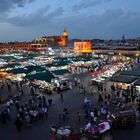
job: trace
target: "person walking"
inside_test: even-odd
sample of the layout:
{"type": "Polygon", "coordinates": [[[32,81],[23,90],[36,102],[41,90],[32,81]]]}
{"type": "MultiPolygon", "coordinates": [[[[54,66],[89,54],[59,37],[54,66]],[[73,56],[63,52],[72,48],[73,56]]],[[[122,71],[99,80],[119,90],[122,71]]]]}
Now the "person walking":
{"type": "Polygon", "coordinates": [[[77,85],[77,78],[75,76],[74,81],[76,87],[77,85]]]}
{"type": "Polygon", "coordinates": [[[44,95],[43,94],[42,99],[43,107],[45,107],[47,103],[46,104],[46,99],[44,95]]]}
{"type": "Polygon", "coordinates": [[[63,110],[62,115],[62,119],[64,123],[66,120],[66,114],[63,110]]]}
{"type": "Polygon", "coordinates": [[[7,120],[6,117],[6,113],[7,112],[3,111],[1,113],[1,120],[3,124],[6,124],[7,120]]]}
{"type": "Polygon", "coordinates": [[[65,117],[68,121],[69,118],[68,115],[69,113],[67,108],[64,108],[63,111],[65,113],[65,117]]]}
{"type": "Polygon", "coordinates": [[[91,125],[93,123],[94,119],[94,112],[92,110],[90,113],[90,117],[91,125]]]}
{"type": "Polygon", "coordinates": [[[89,117],[89,113],[88,109],[85,109],[84,114],[86,121],[89,117]]]}
{"type": "Polygon", "coordinates": [[[72,89],[72,82],[69,82],[69,88],[72,89]]]}
{"type": "Polygon", "coordinates": [[[63,95],[62,91],[61,93],[60,91],[60,97],[62,102],[64,100],[63,95]]]}
{"type": "Polygon", "coordinates": [[[31,95],[35,94],[35,89],[32,85],[30,89],[30,93],[31,95]]]}
{"type": "Polygon", "coordinates": [[[81,121],[81,113],[79,112],[77,112],[77,117],[79,124],[81,121]]]}
{"type": "Polygon", "coordinates": [[[48,107],[46,105],[44,108],[44,112],[47,119],[48,116],[48,107]]]}
{"type": "Polygon", "coordinates": [[[96,106],[94,109],[94,116],[97,117],[98,117],[98,110],[96,106]]]}
{"type": "Polygon", "coordinates": [[[48,99],[49,106],[53,105],[52,104],[52,99],[50,99],[52,98],[48,99]]]}
{"type": "Polygon", "coordinates": [[[98,102],[103,102],[102,94],[100,93],[98,98],[98,102]]]}
{"type": "Polygon", "coordinates": [[[15,124],[18,132],[20,132],[21,129],[23,124],[22,120],[19,114],[17,114],[17,117],[15,121],[15,124]]]}

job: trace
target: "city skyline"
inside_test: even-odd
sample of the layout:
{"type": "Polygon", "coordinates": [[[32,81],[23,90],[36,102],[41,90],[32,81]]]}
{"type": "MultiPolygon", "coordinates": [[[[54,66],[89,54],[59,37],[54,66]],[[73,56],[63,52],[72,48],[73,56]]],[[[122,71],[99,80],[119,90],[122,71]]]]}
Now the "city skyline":
{"type": "Polygon", "coordinates": [[[139,24],[140,20],[140,12],[139,7],[140,1],[136,0],[132,1],[133,0],[89,0],[87,1],[83,0],[79,0],[75,1],[74,0],[70,0],[70,2],[62,0],[52,0],[54,1],[49,0],[45,1],[46,0],[1,0],[0,9],[0,42],[11,41],[30,41],[34,38],[37,38],[45,35],[58,35],[66,28],[68,32],[70,38],[89,39],[99,38],[106,39],[120,39],[123,34],[128,38],[135,38],[140,36],[139,32],[140,32],[139,24]]]}

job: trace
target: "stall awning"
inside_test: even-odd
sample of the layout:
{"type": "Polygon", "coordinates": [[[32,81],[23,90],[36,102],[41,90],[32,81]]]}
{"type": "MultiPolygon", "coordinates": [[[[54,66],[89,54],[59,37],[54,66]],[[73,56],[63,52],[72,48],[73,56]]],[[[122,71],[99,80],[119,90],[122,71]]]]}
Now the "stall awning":
{"type": "Polygon", "coordinates": [[[34,79],[38,80],[42,80],[48,82],[50,82],[52,78],[54,78],[53,74],[51,72],[47,71],[43,72],[30,75],[27,75],[26,78],[30,80],[36,80],[34,79]]]}
{"type": "Polygon", "coordinates": [[[58,75],[63,75],[71,73],[67,70],[65,69],[61,69],[63,70],[58,70],[52,71],[53,74],[58,75]]]}
{"type": "Polygon", "coordinates": [[[114,82],[124,83],[131,84],[132,83],[138,79],[138,77],[125,75],[121,75],[113,77],[110,79],[110,80],[114,82]]]}
{"type": "Polygon", "coordinates": [[[13,68],[17,66],[21,66],[21,64],[19,63],[10,63],[12,64],[8,64],[2,67],[3,68],[13,68]]]}
{"type": "Polygon", "coordinates": [[[91,72],[90,75],[93,76],[97,76],[102,74],[106,72],[107,71],[109,70],[107,69],[103,69],[95,72],[91,72]]]}
{"type": "Polygon", "coordinates": [[[90,75],[93,76],[98,76],[100,73],[100,71],[95,71],[97,72],[91,72],[90,75]]]}
{"type": "Polygon", "coordinates": [[[139,86],[140,86],[140,79],[138,79],[134,84],[134,85],[139,86]]]}
{"type": "Polygon", "coordinates": [[[67,58],[58,57],[54,58],[54,60],[63,61],[68,61],[68,58],[67,58]]]}
{"type": "Polygon", "coordinates": [[[45,71],[45,68],[44,68],[40,66],[28,66],[25,68],[29,71],[27,72],[36,71],[38,72],[45,71]]]}
{"type": "Polygon", "coordinates": [[[16,69],[8,70],[7,73],[18,74],[24,73],[27,74],[28,72],[28,70],[23,68],[18,68],[16,69]]]}
{"type": "Polygon", "coordinates": [[[72,62],[70,61],[62,61],[58,62],[54,62],[46,65],[45,66],[49,67],[54,66],[58,67],[56,66],[65,66],[70,64],[72,62]]]}
{"type": "Polygon", "coordinates": [[[112,62],[113,67],[114,66],[119,64],[119,62],[112,62]]]}
{"type": "Polygon", "coordinates": [[[2,59],[6,60],[10,61],[8,60],[15,59],[14,56],[1,56],[2,59]]]}
{"type": "Polygon", "coordinates": [[[121,72],[121,75],[126,75],[135,76],[139,76],[140,78],[140,67],[136,68],[132,68],[131,70],[127,71],[125,71],[121,72]]]}

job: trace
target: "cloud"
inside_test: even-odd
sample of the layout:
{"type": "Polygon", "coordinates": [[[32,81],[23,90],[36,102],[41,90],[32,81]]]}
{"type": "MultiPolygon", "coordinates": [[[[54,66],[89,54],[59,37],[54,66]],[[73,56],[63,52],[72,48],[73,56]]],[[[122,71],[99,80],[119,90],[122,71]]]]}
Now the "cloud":
{"type": "Polygon", "coordinates": [[[57,17],[58,17],[62,15],[63,15],[63,8],[61,7],[59,7],[53,11],[50,11],[51,7],[50,9],[50,6],[46,6],[42,8],[41,8],[34,12],[30,14],[26,15],[21,15],[14,17],[8,18],[8,17],[4,19],[4,22],[7,22],[17,26],[29,27],[36,26],[40,26],[44,24],[46,24],[46,25],[50,23],[51,23],[51,21],[57,17]]]}
{"type": "Polygon", "coordinates": [[[12,8],[19,7],[24,7],[26,4],[34,2],[36,0],[0,0],[0,13],[10,12],[8,11],[12,9],[12,8]]]}
{"type": "MultiPolygon", "coordinates": [[[[28,13],[24,12],[27,14],[16,13],[16,15],[12,14],[9,16],[10,11],[11,11],[15,8],[19,7],[23,7],[28,4],[33,2],[37,0],[0,0],[0,31],[1,29],[0,41],[5,40],[3,41],[22,40],[31,40],[36,37],[40,37],[40,36],[53,33],[58,31],[59,33],[59,29],[57,27],[57,23],[55,22],[55,18],[56,19],[63,15],[64,11],[62,7],[58,7],[54,8],[48,5],[40,8],[35,10],[31,13],[28,13]]],[[[24,7],[23,10],[24,11],[25,11],[24,7]]]]}
{"type": "Polygon", "coordinates": [[[92,38],[102,38],[106,39],[115,38],[122,38],[120,37],[124,34],[128,37],[133,37],[140,36],[140,27],[139,29],[140,18],[139,14],[130,11],[125,9],[117,9],[113,10],[105,10],[101,13],[97,15],[91,15],[89,16],[85,15],[81,15],[73,16],[68,18],[62,19],[58,22],[63,22],[62,27],[67,27],[69,31],[71,37],[80,38],[87,38],[85,39],[92,38]]]}
{"type": "Polygon", "coordinates": [[[1,31],[0,38],[0,42],[3,41],[1,42],[13,41],[17,41],[15,40],[22,41],[26,41],[28,40],[29,42],[32,37],[33,37],[32,34],[29,29],[24,28],[20,27],[20,28],[16,26],[12,25],[8,23],[0,23],[0,28],[1,26],[0,31],[1,31]]]}
{"type": "Polygon", "coordinates": [[[94,7],[102,3],[104,3],[112,1],[113,0],[91,0],[85,1],[87,0],[82,0],[82,2],[76,5],[72,6],[72,10],[79,11],[86,8],[94,7]]]}
{"type": "Polygon", "coordinates": [[[47,35],[52,35],[57,32],[60,34],[59,31],[59,26],[56,19],[58,19],[62,16],[64,11],[62,7],[59,7],[53,10],[52,11],[50,6],[46,6],[42,8],[41,8],[30,14],[25,15],[21,15],[13,17],[6,17],[1,19],[0,24],[1,35],[0,36],[0,41],[4,40],[5,42],[5,37],[9,42],[9,40],[12,41],[18,40],[23,41],[27,40],[30,41],[34,39],[32,38],[36,38],[47,35]],[[11,35],[12,33],[12,37],[11,35]],[[7,38],[6,36],[7,34],[7,38]]]}
{"type": "Polygon", "coordinates": [[[99,14],[80,14],[76,15],[66,16],[62,7],[57,7],[59,8],[52,10],[51,6],[45,6],[45,7],[37,10],[37,11],[27,15],[18,16],[10,18],[6,17],[3,21],[4,24],[0,24],[0,28],[2,32],[0,38],[3,41],[5,36],[7,40],[30,40],[30,42],[33,38],[50,35],[60,35],[63,30],[65,27],[68,31],[69,37],[72,38],[78,38],[87,39],[91,38],[116,39],[121,38],[123,34],[128,38],[130,37],[131,38],[140,36],[140,30],[139,26],[140,20],[140,16],[138,13],[125,9],[102,10],[99,14]]]}

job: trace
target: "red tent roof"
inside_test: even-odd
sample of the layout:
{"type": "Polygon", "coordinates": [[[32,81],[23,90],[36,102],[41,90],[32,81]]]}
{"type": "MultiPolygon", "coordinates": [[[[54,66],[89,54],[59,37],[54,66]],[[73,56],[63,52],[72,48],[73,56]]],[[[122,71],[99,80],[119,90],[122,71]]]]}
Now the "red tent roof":
{"type": "Polygon", "coordinates": [[[95,72],[91,72],[90,75],[92,76],[96,76],[103,73],[107,71],[109,69],[103,69],[95,72]]]}

